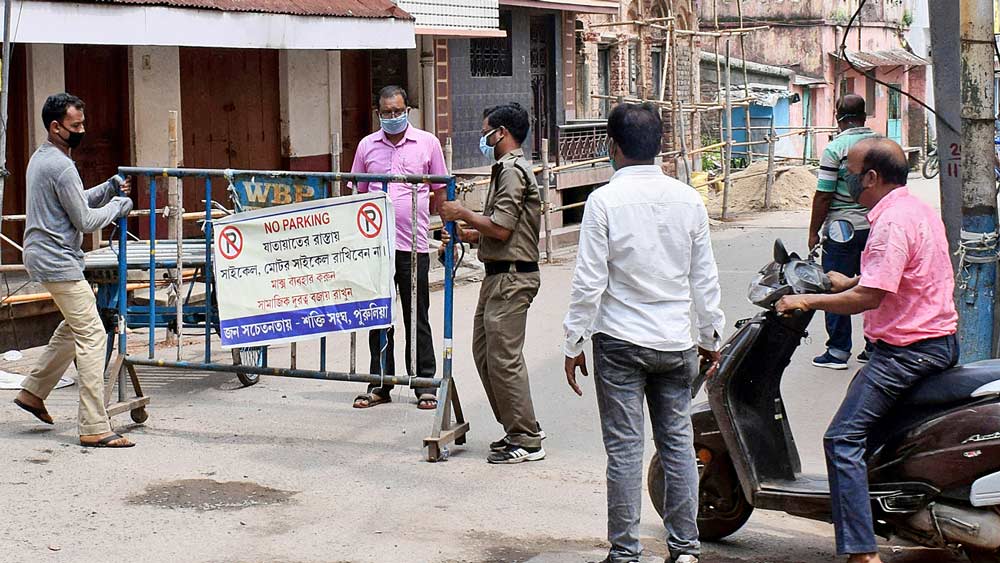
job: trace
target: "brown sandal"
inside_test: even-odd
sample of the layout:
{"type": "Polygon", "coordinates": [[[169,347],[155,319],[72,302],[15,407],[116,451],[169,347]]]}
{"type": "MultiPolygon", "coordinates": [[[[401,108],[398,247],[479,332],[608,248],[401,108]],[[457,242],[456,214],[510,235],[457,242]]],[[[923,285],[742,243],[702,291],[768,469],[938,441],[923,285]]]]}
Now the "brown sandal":
{"type": "Polygon", "coordinates": [[[13,401],[15,405],[35,416],[38,420],[53,426],[54,422],[52,418],[44,407],[33,407],[15,398],[13,401]]]}
{"type": "Polygon", "coordinates": [[[359,409],[366,409],[385,403],[391,402],[391,397],[381,395],[374,392],[359,395],[354,399],[353,407],[359,409]]]}

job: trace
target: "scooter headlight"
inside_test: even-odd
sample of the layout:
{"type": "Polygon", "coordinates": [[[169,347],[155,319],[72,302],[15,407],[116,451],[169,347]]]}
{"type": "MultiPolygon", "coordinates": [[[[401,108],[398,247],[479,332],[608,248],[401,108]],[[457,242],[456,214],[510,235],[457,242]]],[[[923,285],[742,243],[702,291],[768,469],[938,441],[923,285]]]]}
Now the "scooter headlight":
{"type": "Polygon", "coordinates": [[[748,299],[752,304],[760,306],[762,303],[766,303],[771,295],[776,291],[776,288],[764,284],[764,274],[758,274],[751,282],[748,289],[748,299]]]}

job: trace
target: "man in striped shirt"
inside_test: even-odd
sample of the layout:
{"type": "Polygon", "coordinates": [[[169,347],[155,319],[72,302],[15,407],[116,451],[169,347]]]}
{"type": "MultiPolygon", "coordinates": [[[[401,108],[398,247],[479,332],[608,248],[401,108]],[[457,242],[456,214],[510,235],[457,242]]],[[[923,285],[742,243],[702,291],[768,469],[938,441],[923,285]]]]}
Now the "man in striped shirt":
{"type": "MultiPolygon", "coordinates": [[[[858,141],[877,136],[873,130],[865,126],[866,116],[866,106],[864,98],[851,94],[843,97],[837,107],[837,121],[841,132],[830,142],[822,154],[817,189],[813,202],[808,244],[810,249],[815,247],[832,222],[839,220],[851,221],[855,230],[855,237],[845,244],[828,239],[823,240],[822,265],[825,272],[836,271],[851,277],[859,274],[861,254],[867,241],[870,227],[867,217],[868,209],[861,205],[851,197],[845,178],[848,152],[858,141]]],[[[852,344],[851,316],[825,313],[825,321],[828,337],[826,352],[813,359],[813,365],[833,369],[847,369],[847,361],[850,357],[852,344]]],[[[858,356],[859,361],[867,361],[867,349],[858,356]]]]}

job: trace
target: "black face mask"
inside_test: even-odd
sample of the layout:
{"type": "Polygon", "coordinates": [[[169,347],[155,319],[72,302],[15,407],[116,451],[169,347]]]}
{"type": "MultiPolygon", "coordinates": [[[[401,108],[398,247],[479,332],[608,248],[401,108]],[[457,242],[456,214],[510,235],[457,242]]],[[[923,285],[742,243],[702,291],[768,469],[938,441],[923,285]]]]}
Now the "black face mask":
{"type": "Polygon", "coordinates": [[[68,138],[62,137],[62,135],[59,135],[61,139],[63,139],[71,149],[77,148],[81,143],[84,137],[85,133],[83,132],[74,132],[60,125],[60,128],[65,129],[69,134],[68,138]]]}

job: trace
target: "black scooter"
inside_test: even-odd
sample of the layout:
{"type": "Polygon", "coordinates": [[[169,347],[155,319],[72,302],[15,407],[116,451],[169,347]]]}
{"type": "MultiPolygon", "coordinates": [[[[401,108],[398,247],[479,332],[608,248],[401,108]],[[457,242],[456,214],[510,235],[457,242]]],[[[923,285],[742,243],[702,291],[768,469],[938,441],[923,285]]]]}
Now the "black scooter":
{"type": "MultiPolygon", "coordinates": [[[[737,330],[725,343],[718,373],[707,382],[708,402],[693,406],[694,439],[700,477],[699,532],[704,541],[718,540],[734,533],[744,525],[755,508],[779,511],[814,520],[831,522],[830,492],[826,475],[804,474],[781,394],[781,380],[812,319],[812,312],[783,316],[774,312],[774,304],[782,295],[829,292],[831,283],[811,254],[805,260],[788,253],[779,239],[774,246],[774,261],[763,268],[750,285],[749,300],[765,311],[737,323],[737,330]]],[[[926,378],[909,391],[869,438],[867,458],[875,529],[883,538],[898,537],[922,546],[963,550],[974,563],[1000,563],[1000,359],[963,365],[926,378]]],[[[648,472],[648,489],[654,505],[662,516],[664,478],[659,458],[655,455],[648,472]]],[[[854,229],[840,225],[838,238],[849,241],[854,229]]]]}

